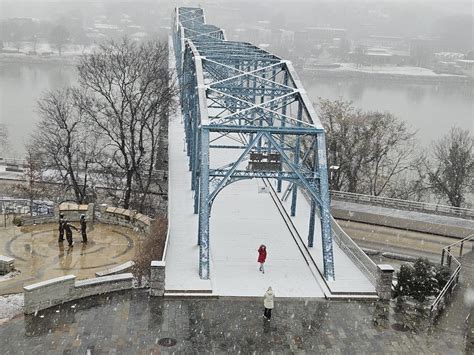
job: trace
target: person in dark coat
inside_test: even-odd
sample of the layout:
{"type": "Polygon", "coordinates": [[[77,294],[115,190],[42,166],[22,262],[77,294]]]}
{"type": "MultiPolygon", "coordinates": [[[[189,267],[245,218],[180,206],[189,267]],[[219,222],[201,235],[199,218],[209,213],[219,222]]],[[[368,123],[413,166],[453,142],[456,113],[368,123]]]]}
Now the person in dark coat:
{"type": "Polygon", "coordinates": [[[63,242],[64,240],[64,214],[60,214],[59,216],[58,225],[59,223],[58,229],[59,233],[58,242],[63,242]]]}
{"type": "Polygon", "coordinates": [[[258,256],[258,263],[260,263],[260,267],[259,269],[263,274],[264,272],[264,264],[266,260],[267,253],[266,250],[266,246],[262,244],[259,248],[258,251],[259,255],[258,256]]]}
{"type": "Polygon", "coordinates": [[[82,237],[82,243],[87,243],[87,231],[86,233],[87,228],[87,224],[85,219],[85,215],[83,213],[80,218],[80,229],[82,237]]]}
{"type": "Polygon", "coordinates": [[[70,247],[72,247],[74,243],[73,241],[72,234],[72,229],[78,231],[78,230],[75,226],[71,225],[67,219],[65,219],[63,224],[64,226],[64,230],[66,234],[66,238],[70,247]]]}

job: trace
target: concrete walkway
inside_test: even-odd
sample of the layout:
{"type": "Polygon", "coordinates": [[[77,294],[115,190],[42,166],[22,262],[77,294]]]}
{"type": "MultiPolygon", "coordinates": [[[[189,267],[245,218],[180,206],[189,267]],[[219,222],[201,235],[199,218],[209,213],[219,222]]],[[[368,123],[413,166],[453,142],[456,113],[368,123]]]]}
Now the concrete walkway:
{"type": "Polygon", "coordinates": [[[90,298],[77,303],[65,304],[39,313],[35,316],[20,316],[0,326],[0,348],[3,355],[28,353],[63,354],[186,354],[190,353],[273,354],[464,354],[463,335],[457,328],[432,332],[423,324],[408,332],[404,326],[403,314],[393,314],[384,308],[382,304],[348,301],[332,302],[321,299],[307,300],[283,300],[276,298],[273,316],[270,322],[263,319],[263,301],[227,299],[205,300],[192,299],[176,300],[149,297],[147,292],[137,291],[90,298]]]}

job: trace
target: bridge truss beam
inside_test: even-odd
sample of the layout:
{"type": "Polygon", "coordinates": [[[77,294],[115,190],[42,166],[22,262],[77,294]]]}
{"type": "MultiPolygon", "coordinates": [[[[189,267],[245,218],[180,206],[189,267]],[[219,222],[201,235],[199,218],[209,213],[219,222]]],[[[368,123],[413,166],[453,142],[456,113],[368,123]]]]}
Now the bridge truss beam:
{"type": "Polygon", "coordinates": [[[209,260],[209,221],[212,204],[220,191],[231,183],[245,179],[258,178],[271,178],[277,180],[277,190],[281,193],[282,181],[289,181],[291,190],[291,214],[295,216],[298,189],[303,189],[311,200],[311,213],[309,217],[308,246],[313,248],[315,223],[315,216],[318,212],[321,222],[324,274],[326,279],[335,279],[330,217],[330,208],[325,138],[325,132],[313,108],[291,63],[249,43],[230,41],[226,40],[224,31],[216,26],[206,24],[203,9],[180,7],[175,10],[173,37],[180,88],[180,97],[186,137],[186,151],[189,158],[189,169],[192,175],[191,188],[194,192],[194,213],[199,214],[198,243],[200,247],[199,258],[199,274],[202,279],[210,279],[209,260]],[[278,157],[279,167],[252,169],[250,159],[251,155],[262,157],[278,157]]]}

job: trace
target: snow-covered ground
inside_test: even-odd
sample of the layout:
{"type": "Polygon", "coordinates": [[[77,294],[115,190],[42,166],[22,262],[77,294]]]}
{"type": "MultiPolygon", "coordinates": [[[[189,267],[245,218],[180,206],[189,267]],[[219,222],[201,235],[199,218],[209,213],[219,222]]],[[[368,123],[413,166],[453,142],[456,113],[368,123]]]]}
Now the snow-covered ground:
{"type": "Polygon", "coordinates": [[[17,271],[14,271],[12,272],[11,272],[5,275],[0,275],[0,282],[12,279],[13,278],[21,272],[17,271]]]}
{"type": "MultiPolygon", "coordinates": [[[[72,44],[68,44],[63,46],[62,51],[62,55],[66,56],[86,54],[90,53],[98,46],[96,45],[83,46],[72,44]]],[[[35,47],[33,43],[27,42],[23,42],[18,50],[16,47],[7,46],[3,48],[9,54],[27,54],[34,51],[35,47]]],[[[58,49],[50,44],[45,42],[39,42],[36,46],[36,53],[39,55],[58,55],[58,49]]]]}
{"type": "Polygon", "coordinates": [[[340,67],[332,69],[326,69],[327,71],[342,72],[340,71],[355,72],[374,74],[399,75],[404,76],[411,76],[434,77],[450,77],[463,76],[458,75],[448,74],[441,74],[437,73],[432,70],[425,68],[409,66],[396,66],[392,65],[376,66],[359,66],[355,63],[338,63],[340,67]]]}
{"type": "MultiPolygon", "coordinates": [[[[193,195],[187,157],[184,147],[184,127],[179,117],[174,117],[170,123],[169,133],[170,191],[169,199],[170,217],[170,238],[166,258],[166,289],[174,291],[203,291],[212,289],[214,295],[225,296],[261,296],[268,286],[272,286],[276,293],[282,297],[324,297],[324,293],[305,262],[269,194],[257,192],[263,185],[259,179],[241,181],[228,186],[220,192],[212,206],[210,226],[211,281],[204,281],[199,278],[198,269],[199,260],[197,238],[198,216],[193,213],[193,195]],[[258,272],[257,251],[260,244],[264,244],[269,248],[265,274],[258,272]]],[[[334,242],[334,250],[336,281],[330,283],[332,291],[342,292],[373,292],[375,288],[334,242]]],[[[309,205],[300,193],[297,216],[293,220],[301,236],[306,237],[309,218],[309,205]]],[[[322,271],[320,228],[316,227],[315,246],[310,251],[322,271]]],[[[211,166],[219,166],[231,161],[238,150],[234,150],[219,156],[211,156],[211,166]]],[[[285,208],[289,211],[289,199],[285,208]]],[[[219,142],[226,145],[231,142],[219,142]]]]}
{"type": "MultiPolygon", "coordinates": [[[[375,288],[367,278],[354,264],[351,260],[339,247],[333,239],[334,268],[335,270],[335,281],[328,281],[331,291],[336,292],[355,292],[359,293],[368,292],[374,292],[375,288]]],[[[310,205],[301,192],[297,199],[297,212],[295,217],[291,217],[295,226],[302,238],[306,239],[308,233],[309,225],[310,205]]],[[[319,270],[324,270],[323,264],[322,251],[321,226],[319,220],[316,218],[314,241],[314,247],[309,249],[312,256],[318,266],[319,270]]],[[[291,205],[291,198],[288,198],[284,203],[286,211],[290,211],[291,205]]],[[[285,191],[286,184],[283,184],[282,192],[285,191]]]]}
{"type": "MultiPolygon", "coordinates": [[[[193,192],[191,188],[191,177],[185,147],[185,134],[181,115],[179,113],[171,117],[169,128],[169,214],[170,232],[166,256],[166,272],[165,287],[168,292],[201,291],[212,291],[213,295],[222,296],[261,296],[270,285],[278,297],[324,297],[324,293],[319,283],[306,263],[271,197],[269,193],[258,193],[263,185],[260,179],[239,181],[224,188],[213,203],[210,221],[210,280],[200,280],[199,275],[199,248],[197,244],[198,216],[193,213],[193,192]],[[258,270],[257,251],[260,244],[266,244],[268,252],[264,275],[258,270]]],[[[332,291],[374,292],[374,287],[334,242],[334,249],[336,281],[331,283],[332,291]]],[[[300,194],[298,213],[294,221],[300,235],[305,236],[304,231],[309,220],[309,205],[300,194]]],[[[229,149],[220,153],[210,155],[210,166],[216,168],[236,160],[237,155],[242,152],[237,149],[229,149]]],[[[322,262],[320,229],[317,229],[315,235],[316,246],[310,251],[322,271],[322,262]]],[[[218,144],[233,144],[229,138],[219,139],[218,144]]],[[[170,66],[175,66],[171,55],[170,66]]],[[[211,136],[211,141],[217,137],[211,136]]]]}
{"type": "MultiPolygon", "coordinates": [[[[264,193],[258,193],[258,180],[243,181],[226,187],[219,195],[213,205],[210,226],[211,282],[200,280],[198,272],[198,258],[197,234],[198,216],[193,214],[193,202],[187,156],[183,149],[184,130],[179,118],[175,118],[170,124],[169,138],[170,186],[170,237],[166,259],[166,290],[206,290],[212,287],[213,294],[221,296],[262,296],[268,286],[272,286],[278,296],[285,297],[325,297],[297,248],[269,195],[264,193]],[[265,265],[265,274],[259,273],[257,259],[258,255],[257,250],[260,244],[266,244],[268,252],[267,261],[265,265]]],[[[228,160],[228,156],[221,158],[228,160]]]]}
{"type": "Polygon", "coordinates": [[[0,296],[0,325],[5,322],[19,314],[22,313],[23,309],[24,302],[24,298],[23,294],[11,294],[13,295],[0,296]]]}

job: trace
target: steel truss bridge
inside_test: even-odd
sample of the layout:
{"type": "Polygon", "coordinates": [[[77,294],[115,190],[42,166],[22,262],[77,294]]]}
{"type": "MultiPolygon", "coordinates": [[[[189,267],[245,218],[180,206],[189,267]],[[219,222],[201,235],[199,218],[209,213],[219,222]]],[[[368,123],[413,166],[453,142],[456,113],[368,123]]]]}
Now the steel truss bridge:
{"type": "Polygon", "coordinates": [[[291,195],[291,215],[295,216],[299,188],[311,199],[308,232],[308,247],[313,247],[316,213],[321,223],[324,275],[327,280],[335,278],[331,227],[330,204],[325,139],[325,132],[291,63],[249,43],[227,40],[223,29],[206,23],[202,8],[178,7],[175,12],[172,34],[176,58],[176,65],[179,81],[181,106],[185,129],[186,147],[192,179],[191,187],[194,192],[194,213],[199,215],[198,240],[199,248],[199,274],[201,279],[209,279],[209,221],[212,204],[219,192],[231,183],[252,178],[277,179],[277,191],[281,193],[283,180],[289,182],[285,195],[291,195]],[[214,167],[213,156],[232,158],[224,164],[214,167]]]}

